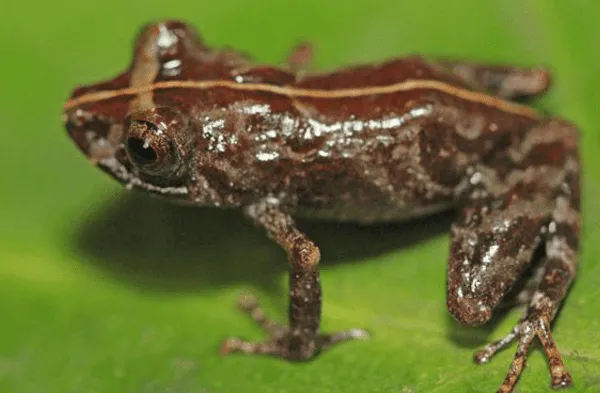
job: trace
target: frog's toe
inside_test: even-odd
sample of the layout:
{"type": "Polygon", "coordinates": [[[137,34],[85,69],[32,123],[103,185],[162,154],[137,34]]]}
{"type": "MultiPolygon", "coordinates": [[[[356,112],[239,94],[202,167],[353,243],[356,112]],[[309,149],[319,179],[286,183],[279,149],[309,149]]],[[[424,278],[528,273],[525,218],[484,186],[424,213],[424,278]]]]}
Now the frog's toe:
{"type": "Polygon", "coordinates": [[[246,341],[238,338],[233,337],[225,340],[221,345],[220,352],[223,356],[231,353],[238,352],[249,354],[280,355],[280,348],[275,341],[253,342],[246,341]]]}
{"type": "Polygon", "coordinates": [[[488,344],[483,348],[476,352],[473,357],[474,361],[478,364],[483,364],[488,362],[494,355],[494,354],[508,346],[518,335],[518,326],[517,326],[511,330],[511,332],[501,339],[488,344]]]}
{"type": "Polygon", "coordinates": [[[320,338],[321,342],[321,351],[335,344],[346,341],[353,340],[365,340],[370,338],[370,334],[366,330],[358,328],[354,328],[334,333],[322,335],[320,338]]]}
{"type": "Polygon", "coordinates": [[[366,339],[370,336],[365,330],[355,328],[329,334],[322,334],[315,337],[305,334],[301,331],[291,332],[289,328],[267,318],[263,310],[259,305],[255,297],[248,295],[242,295],[238,301],[238,307],[258,323],[268,336],[267,340],[260,342],[251,342],[235,337],[226,339],[221,345],[220,353],[224,355],[236,352],[248,354],[259,354],[276,356],[287,360],[300,361],[312,359],[321,352],[341,342],[359,339],[366,339]]]}
{"type": "Polygon", "coordinates": [[[503,338],[487,345],[483,348],[475,353],[474,357],[475,363],[482,364],[488,362],[497,352],[505,348],[513,341],[518,340],[517,349],[508,372],[503,383],[497,392],[504,393],[508,393],[513,391],[518,380],[525,366],[527,357],[532,343],[537,335],[542,345],[542,348],[548,360],[551,376],[551,388],[558,389],[566,388],[572,385],[572,379],[563,362],[557,347],[552,337],[549,320],[547,316],[534,313],[523,320],[516,326],[503,338]]]}
{"type": "Polygon", "coordinates": [[[249,315],[272,339],[277,340],[284,336],[289,330],[287,327],[272,320],[267,317],[265,312],[259,304],[257,299],[255,296],[248,294],[243,294],[238,298],[237,305],[239,309],[249,315]]]}

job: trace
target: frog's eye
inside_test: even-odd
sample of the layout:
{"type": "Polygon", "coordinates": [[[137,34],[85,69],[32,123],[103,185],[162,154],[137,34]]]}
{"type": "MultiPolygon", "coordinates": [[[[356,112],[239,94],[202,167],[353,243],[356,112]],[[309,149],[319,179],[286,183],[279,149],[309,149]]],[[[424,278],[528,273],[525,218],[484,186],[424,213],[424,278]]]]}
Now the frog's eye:
{"type": "Polygon", "coordinates": [[[152,176],[168,176],[176,172],[182,164],[182,160],[172,140],[165,131],[155,124],[151,122],[143,120],[131,120],[129,123],[127,137],[125,143],[125,149],[130,160],[142,173],[152,176]]]}
{"type": "Polygon", "coordinates": [[[127,150],[129,153],[131,159],[137,164],[142,167],[153,164],[158,160],[158,155],[152,146],[145,140],[140,139],[136,137],[129,137],[127,141],[127,150]]]}

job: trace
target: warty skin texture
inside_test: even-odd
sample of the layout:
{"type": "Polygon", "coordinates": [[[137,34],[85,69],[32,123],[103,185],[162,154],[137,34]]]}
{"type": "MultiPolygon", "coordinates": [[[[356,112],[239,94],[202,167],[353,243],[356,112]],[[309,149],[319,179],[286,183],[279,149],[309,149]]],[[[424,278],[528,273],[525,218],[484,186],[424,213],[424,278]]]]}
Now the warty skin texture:
{"type": "Polygon", "coordinates": [[[578,133],[575,127],[563,119],[546,118],[518,102],[546,91],[550,75],[542,69],[479,64],[409,56],[374,65],[357,66],[326,73],[309,73],[310,53],[304,45],[291,54],[288,68],[253,64],[249,58],[230,49],[216,50],[207,47],[190,27],[174,20],[145,26],[136,42],[133,61],[126,71],[112,80],[76,89],[65,107],[64,121],[72,139],[92,162],[127,186],[175,201],[199,205],[239,208],[287,251],[290,268],[290,322],[285,326],[269,321],[253,299],[244,298],[240,306],[262,325],[270,338],[258,344],[232,337],[223,344],[222,351],[269,354],[292,360],[308,360],[339,341],[367,337],[361,328],[326,335],[320,331],[321,294],[318,267],[320,249],[295,226],[294,216],[367,223],[404,220],[454,207],[458,213],[453,225],[448,270],[447,306],[450,313],[460,322],[474,326],[486,322],[504,297],[529,270],[534,274],[517,298],[529,307],[509,335],[477,352],[474,359],[481,364],[514,340],[519,348],[499,392],[513,391],[533,341],[537,336],[549,361],[553,388],[572,384],[550,332],[550,325],[576,273],[580,227],[578,133]]]}

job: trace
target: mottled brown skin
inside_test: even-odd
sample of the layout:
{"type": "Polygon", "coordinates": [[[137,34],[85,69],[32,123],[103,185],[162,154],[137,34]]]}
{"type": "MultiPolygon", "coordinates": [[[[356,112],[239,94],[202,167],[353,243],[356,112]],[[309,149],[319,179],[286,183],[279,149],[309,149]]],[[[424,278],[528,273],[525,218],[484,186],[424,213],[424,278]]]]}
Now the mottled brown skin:
{"type": "Polygon", "coordinates": [[[550,325],[576,273],[580,225],[578,135],[576,128],[562,119],[546,118],[517,102],[547,90],[550,75],[543,70],[426,59],[414,56],[320,74],[310,72],[311,47],[303,44],[290,54],[288,69],[253,64],[248,57],[231,50],[214,50],[207,47],[190,27],[174,20],[146,26],[136,42],[133,63],[124,73],[109,81],[76,89],[65,107],[65,123],[71,137],[90,160],[127,186],[189,204],[240,208],[287,252],[290,268],[290,325],[284,326],[269,321],[253,299],[244,298],[240,306],[262,325],[270,338],[260,344],[229,338],[222,347],[224,353],[236,351],[276,355],[289,360],[307,360],[334,343],[367,336],[360,328],[327,335],[320,331],[319,248],[293,223],[296,216],[367,223],[403,220],[449,208],[459,210],[452,231],[448,277],[447,306],[457,321],[474,326],[487,322],[508,291],[530,270],[536,271],[518,298],[529,305],[521,320],[504,339],[486,346],[474,356],[482,364],[515,339],[519,347],[500,392],[512,392],[524,366],[532,340],[538,336],[549,361],[553,388],[568,387],[572,382],[550,333],[550,325]]]}

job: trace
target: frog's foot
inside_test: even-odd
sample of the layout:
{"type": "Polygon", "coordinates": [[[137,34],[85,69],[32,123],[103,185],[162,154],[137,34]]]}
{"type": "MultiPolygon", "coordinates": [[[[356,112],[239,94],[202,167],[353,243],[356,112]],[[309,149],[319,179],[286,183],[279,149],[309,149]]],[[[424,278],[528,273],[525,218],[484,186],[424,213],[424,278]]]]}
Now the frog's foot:
{"type": "Polygon", "coordinates": [[[234,338],[225,339],[221,347],[221,354],[228,354],[234,352],[240,352],[248,354],[261,354],[277,356],[287,360],[308,360],[314,357],[319,353],[338,343],[355,339],[366,339],[370,335],[363,329],[351,329],[336,333],[319,335],[315,338],[305,337],[300,332],[292,334],[289,328],[268,319],[254,296],[242,296],[237,302],[240,309],[251,316],[270,337],[265,341],[256,343],[234,338]]]}
{"type": "Polygon", "coordinates": [[[544,352],[549,362],[549,366],[551,375],[551,385],[553,389],[559,389],[566,388],[572,385],[572,379],[565,367],[558,349],[552,337],[550,329],[550,319],[546,316],[534,315],[529,316],[523,320],[516,326],[503,338],[487,345],[483,348],[475,353],[474,357],[475,363],[482,364],[488,362],[497,352],[505,348],[514,340],[518,340],[517,350],[505,379],[503,383],[498,390],[498,393],[507,393],[512,392],[524,368],[531,344],[536,336],[539,338],[544,352]]]}

